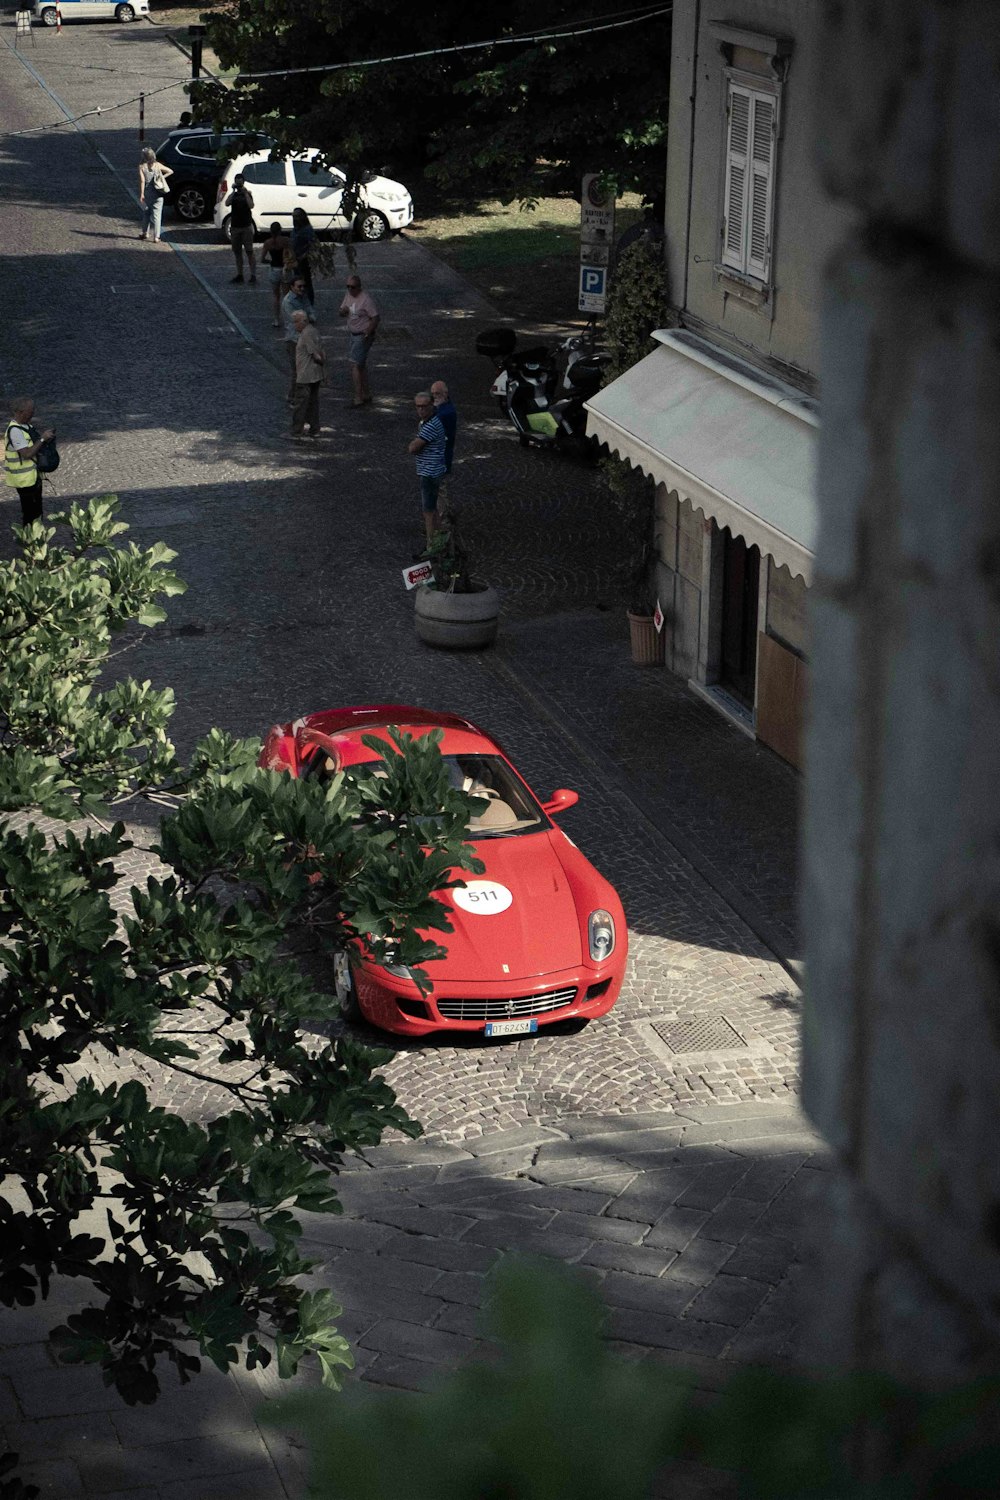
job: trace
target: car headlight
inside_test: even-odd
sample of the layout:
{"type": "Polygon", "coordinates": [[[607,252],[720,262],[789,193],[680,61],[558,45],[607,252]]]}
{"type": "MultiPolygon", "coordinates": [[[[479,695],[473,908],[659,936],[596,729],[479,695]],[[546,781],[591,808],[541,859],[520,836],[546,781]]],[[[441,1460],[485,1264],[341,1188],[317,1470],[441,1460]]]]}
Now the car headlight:
{"type": "Polygon", "coordinates": [[[413,976],[411,968],[405,965],[391,964],[387,963],[383,965],[385,972],[391,975],[413,981],[413,976]]]}
{"type": "Polygon", "coordinates": [[[591,960],[601,961],[610,956],[615,946],[615,928],[613,916],[606,910],[600,909],[591,913],[588,924],[589,949],[591,960]]]}

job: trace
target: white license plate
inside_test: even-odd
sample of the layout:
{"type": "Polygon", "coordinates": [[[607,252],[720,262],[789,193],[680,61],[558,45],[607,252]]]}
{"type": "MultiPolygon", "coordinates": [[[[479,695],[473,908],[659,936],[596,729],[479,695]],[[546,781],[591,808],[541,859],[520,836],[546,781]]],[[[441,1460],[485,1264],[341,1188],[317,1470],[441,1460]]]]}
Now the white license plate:
{"type": "Polygon", "coordinates": [[[527,1019],[523,1020],[512,1020],[485,1024],[485,1035],[488,1037],[536,1033],[538,1026],[537,1019],[527,1019]]]}

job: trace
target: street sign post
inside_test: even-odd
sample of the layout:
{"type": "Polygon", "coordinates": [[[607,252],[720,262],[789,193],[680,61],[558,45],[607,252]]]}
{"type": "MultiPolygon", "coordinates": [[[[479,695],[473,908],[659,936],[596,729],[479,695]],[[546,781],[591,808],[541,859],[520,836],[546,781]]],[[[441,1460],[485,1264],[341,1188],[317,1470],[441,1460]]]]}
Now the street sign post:
{"type": "Polygon", "coordinates": [[[604,313],[605,309],[607,285],[607,267],[581,265],[580,272],[578,307],[580,311],[596,314],[604,313]]]}
{"type": "Polygon", "coordinates": [[[601,174],[589,173],[583,175],[581,198],[581,230],[579,300],[579,310],[593,314],[602,314],[605,310],[611,249],[614,239],[615,196],[601,185],[601,174]]]}

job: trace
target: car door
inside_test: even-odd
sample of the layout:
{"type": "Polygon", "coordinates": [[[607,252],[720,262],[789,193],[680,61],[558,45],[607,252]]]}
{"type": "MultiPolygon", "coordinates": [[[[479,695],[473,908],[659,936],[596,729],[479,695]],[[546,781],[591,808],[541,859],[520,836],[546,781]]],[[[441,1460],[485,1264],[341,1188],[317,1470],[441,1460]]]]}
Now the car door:
{"type": "Polygon", "coordinates": [[[288,162],[265,160],[247,163],[242,169],[244,179],[253,199],[253,219],[258,230],[266,235],[272,222],[278,222],[284,230],[291,226],[291,214],[295,201],[289,181],[288,162]]]}
{"type": "Polygon", "coordinates": [[[294,178],[294,206],[305,209],[315,230],[341,229],[348,223],[340,211],[345,179],[337,170],[319,166],[315,153],[308,156],[293,157],[290,162],[294,178]]]}

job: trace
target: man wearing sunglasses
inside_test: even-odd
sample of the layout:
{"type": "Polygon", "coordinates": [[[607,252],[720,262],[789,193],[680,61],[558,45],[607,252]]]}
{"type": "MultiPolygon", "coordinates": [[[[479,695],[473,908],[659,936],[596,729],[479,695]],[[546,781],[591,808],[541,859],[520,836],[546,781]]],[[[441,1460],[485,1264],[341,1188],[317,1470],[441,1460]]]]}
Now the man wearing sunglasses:
{"type": "Polygon", "coordinates": [[[364,290],[357,274],[352,272],[347,283],[347,289],[339,309],[339,316],[347,318],[347,329],[350,341],[349,356],[354,393],[353,406],[360,407],[372,401],[367,374],[367,358],[380,322],[380,312],[374,299],[364,290]]]}

